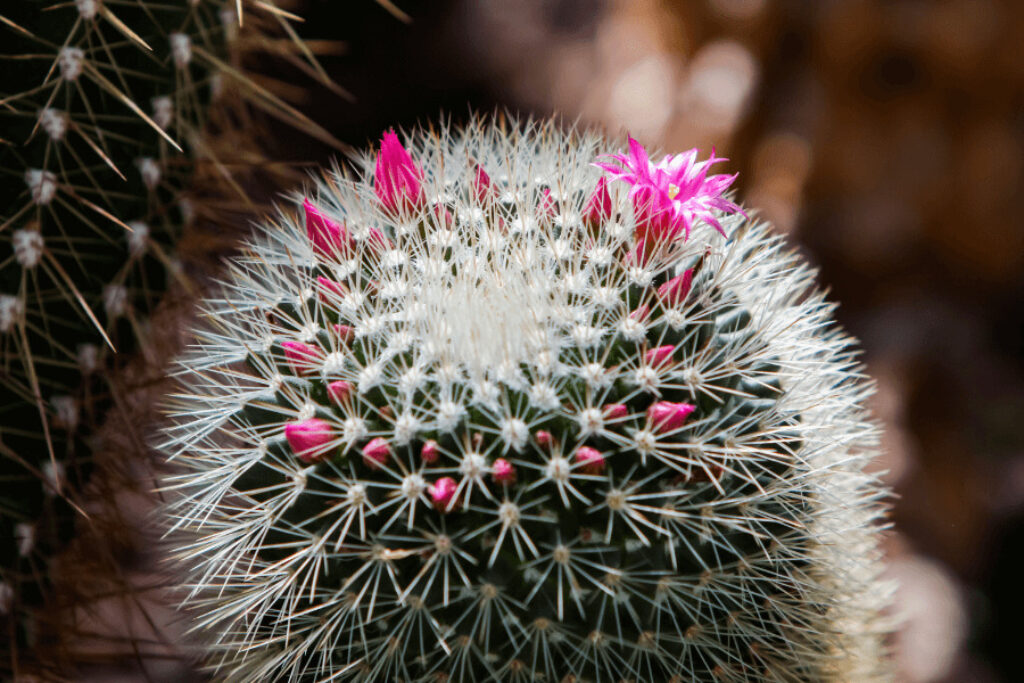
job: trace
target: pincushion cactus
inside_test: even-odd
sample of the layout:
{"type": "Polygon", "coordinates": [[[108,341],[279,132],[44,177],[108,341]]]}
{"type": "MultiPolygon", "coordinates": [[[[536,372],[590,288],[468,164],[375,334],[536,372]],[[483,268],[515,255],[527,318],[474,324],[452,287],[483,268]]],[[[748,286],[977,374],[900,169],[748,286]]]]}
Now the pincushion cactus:
{"type": "Polygon", "coordinates": [[[811,271],[766,226],[748,217],[724,195],[733,177],[716,175],[692,152],[653,163],[634,140],[627,155],[607,155],[612,144],[594,133],[561,132],[553,122],[507,126],[477,122],[466,128],[413,133],[404,144],[390,131],[353,174],[334,170],[263,225],[227,274],[221,294],[206,301],[193,348],[180,360],[181,390],[171,397],[162,447],[178,470],[166,480],[174,551],[188,577],[186,604],[217,643],[211,663],[223,680],[502,681],[885,680],[882,610],[889,593],[878,577],[879,485],[863,468],[876,448],[876,431],[862,404],[870,388],[860,373],[850,339],[836,328],[811,271]]]}

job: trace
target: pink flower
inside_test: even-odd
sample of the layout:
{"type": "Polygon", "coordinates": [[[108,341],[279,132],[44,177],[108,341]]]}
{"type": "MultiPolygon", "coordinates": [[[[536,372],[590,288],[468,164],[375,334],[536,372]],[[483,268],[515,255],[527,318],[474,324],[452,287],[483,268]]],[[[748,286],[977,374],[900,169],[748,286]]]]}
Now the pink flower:
{"type": "Polygon", "coordinates": [[[440,226],[446,228],[450,228],[454,226],[455,221],[453,216],[449,210],[444,206],[440,204],[434,205],[434,213],[440,226]]]}
{"type": "Polygon", "coordinates": [[[660,367],[671,359],[675,349],[675,345],[665,345],[647,351],[644,356],[645,363],[650,366],[656,367],[660,367]]]}
{"type": "Polygon", "coordinates": [[[596,166],[610,173],[612,180],[623,180],[632,186],[629,196],[633,204],[637,222],[637,239],[642,242],[651,241],[656,243],[676,238],[681,233],[686,240],[693,225],[699,221],[706,222],[725,236],[724,230],[713,211],[745,214],[740,207],[722,196],[735,179],[736,175],[707,175],[711,165],[727,160],[714,156],[714,151],[706,161],[697,162],[697,149],[692,149],[682,154],[668,155],[658,165],[652,164],[644,147],[633,138],[629,138],[629,154],[608,155],[609,162],[596,162],[596,166]]]}
{"type": "Polygon", "coordinates": [[[284,350],[285,356],[288,364],[296,374],[302,375],[315,371],[322,361],[322,352],[318,347],[298,341],[285,341],[280,344],[284,350]]]}
{"type": "Polygon", "coordinates": [[[435,482],[429,489],[429,494],[434,505],[439,511],[447,512],[452,505],[457,488],[457,483],[450,477],[442,477],[435,482]]]}
{"type": "Polygon", "coordinates": [[[539,447],[546,449],[552,445],[553,439],[552,434],[546,430],[539,430],[535,432],[535,439],[539,447]]]}
{"type": "Polygon", "coordinates": [[[386,210],[393,213],[414,210],[426,203],[423,187],[423,172],[400,142],[393,130],[388,130],[382,137],[380,151],[376,159],[374,189],[381,203],[386,210]]]}
{"type": "Polygon", "coordinates": [[[598,181],[597,186],[586,204],[582,215],[582,219],[585,225],[592,229],[595,229],[610,218],[613,210],[612,198],[607,186],[607,181],[605,177],[601,177],[598,181]]]}
{"type": "Polygon", "coordinates": [[[513,484],[516,480],[516,472],[515,468],[510,462],[503,458],[497,458],[492,465],[492,476],[495,482],[501,484],[513,484]]]}
{"type": "Polygon", "coordinates": [[[670,306],[678,306],[686,297],[691,287],[693,274],[693,268],[686,270],[683,274],[675,277],[669,280],[660,286],[657,291],[659,297],[670,306]]]}
{"type": "Polygon", "coordinates": [[[354,242],[346,227],[328,218],[307,199],[305,199],[303,205],[305,212],[307,235],[317,251],[329,256],[345,252],[353,246],[354,242]]]}
{"type": "Polygon", "coordinates": [[[391,454],[390,444],[384,438],[378,437],[373,439],[363,447],[362,452],[363,462],[370,468],[375,470],[379,469],[386,464],[391,454]]]}
{"type": "Polygon", "coordinates": [[[602,474],[606,464],[604,456],[600,452],[593,448],[586,446],[581,446],[576,451],[574,457],[575,461],[583,472],[587,474],[602,474]]]}
{"type": "Polygon", "coordinates": [[[318,276],[317,281],[321,300],[326,302],[335,297],[340,298],[344,297],[347,293],[347,288],[342,284],[329,278],[318,276]]]}
{"type": "Polygon", "coordinates": [[[536,211],[538,219],[543,220],[549,220],[555,217],[558,213],[558,207],[556,202],[549,189],[545,187],[542,192],[536,211]]]}
{"type": "Polygon", "coordinates": [[[437,461],[439,457],[438,450],[438,445],[436,441],[432,440],[428,440],[422,445],[421,452],[421,458],[424,463],[431,464],[437,461]]]}
{"type": "Polygon", "coordinates": [[[284,430],[285,436],[291,448],[304,463],[311,464],[324,459],[331,449],[331,444],[334,439],[333,431],[330,424],[324,420],[316,418],[286,424],[284,430]]]}
{"type": "Polygon", "coordinates": [[[343,380],[331,381],[327,386],[327,392],[330,399],[335,403],[341,403],[351,394],[352,386],[349,382],[343,380]]]}
{"type": "Polygon", "coordinates": [[[696,407],[690,404],[663,401],[652,404],[648,409],[647,414],[648,421],[658,433],[674,431],[683,425],[689,416],[695,411],[696,407]]]}
{"type": "Polygon", "coordinates": [[[609,420],[616,420],[624,418],[628,414],[629,410],[625,404],[618,403],[616,404],[607,404],[602,409],[603,416],[609,420]]]}
{"type": "Polygon", "coordinates": [[[477,165],[473,186],[474,195],[478,203],[484,203],[493,192],[491,179],[482,166],[477,165]]]}
{"type": "Polygon", "coordinates": [[[641,322],[646,321],[649,316],[650,308],[648,304],[643,304],[629,313],[629,318],[641,322]]]}
{"type": "Polygon", "coordinates": [[[351,326],[343,324],[333,324],[332,328],[336,336],[343,342],[350,342],[354,335],[354,328],[351,326]]]}

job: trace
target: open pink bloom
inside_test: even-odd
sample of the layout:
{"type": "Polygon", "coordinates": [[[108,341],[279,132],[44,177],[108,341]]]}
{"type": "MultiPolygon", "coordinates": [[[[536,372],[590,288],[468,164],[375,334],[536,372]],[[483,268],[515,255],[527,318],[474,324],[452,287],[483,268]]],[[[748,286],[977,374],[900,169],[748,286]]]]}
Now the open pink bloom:
{"type": "Polygon", "coordinates": [[[417,209],[425,203],[425,196],[423,188],[423,172],[403,146],[392,129],[384,133],[375,167],[374,188],[378,198],[385,209],[392,213],[417,209]]]}
{"type": "Polygon", "coordinates": [[[447,511],[455,496],[457,489],[457,483],[452,477],[442,477],[429,487],[429,494],[434,505],[438,510],[447,511]]]}
{"type": "Polygon", "coordinates": [[[575,461],[583,472],[587,474],[602,474],[606,464],[604,456],[596,449],[586,446],[581,446],[576,451],[574,457],[575,461]]]}
{"type": "Polygon", "coordinates": [[[648,409],[647,416],[650,423],[656,432],[668,432],[677,429],[683,425],[688,417],[696,410],[695,406],[687,403],[676,403],[665,401],[661,401],[651,405],[648,409]]]}
{"type": "Polygon", "coordinates": [[[310,464],[321,461],[331,451],[331,443],[334,439],[333,431],[329,423],[321,419],[313,418],[302,421],[289,423],[285,427],[284,434],[291,448],[304,463],[310,464]]]}
{"type": "Polygon", "coordinates": [[[354,242],[346,227],[328,218],[307,199],[305,199],[303,205],[305,213],[307,234],[310,240],[318,251],[327,255],[335,255],[345,252],[353,246],[354,242]]]}
{"type": "Polygon", "coordinates": [[[362,448],[363,462],[372,469],[379,469],[389,460],[391,453],[391,449],[389,443],[384,438],[378,437],[373,439],[362,448]]]}
{"type": "Polygon", "coordinates": [[[676,306],[680,304],[686,297],[689,292],[692,282],[693,268],[685,270],[684,273],[669,280],[660,286],[657,291],[659,298],[669,305],[676,306]]]}
{"type": "Polygon", "coordinates": [[[341,403],[351,394],[352,386],[349,382],[343,380],[331,381],[327,386],[327,393],[332,402],[337,403],[341,403]]]}
{"type": "Polygon", "coordinates": [[[318,347],[298,341],[285,341],[280,344],[284,350],[285,356],[288,364],[296,374],[307,374],[316,370],[322,362],[322,352],[318,347]]]}
{"type": "Polygon", "coordinates": [[[421,458],[424,463],[431,464],[437,461],[439,457],[437,441],[429,440],[422,445],[421,452],[421,458]]]}
{"type": "Polygon", "coordinates": [[[607,178],[601,177],[598,181],[596,188],[584,208],[582,218],[584,224],[593,229],[599,226],[610,218],[613,210],[612,198],[607,186],[607,178]]]}
{"type": "Polygon", "coordinates": [[[644,359],[646,364],[655,367],[659,367],[671,359],[675,349],[674,345],[665,345],[650,350],[645,353],[644,359]]]}
{"type": "Polygon", "coordinates": [[[642,242],[651,241],[656,243],[673,239],[682,234],[683,239],[687,239],[693,224],[703,220],[724,235],[724,230],[715,215],[715,211],[744,213],[739,206],[725,198],[723,194],[735,180],[736,175],[708,175],[709,166],[727,160],[715,156],[713,152],[707,160],[697,162],[697,149],[692,149],[682,154],[669,155],[656,165],[651,162],[644,147],[633,138],[629,138],[629,154],[607,155],[609,160],[593,164],[610,173],[612,180],[623,180],[632,186],[629,196],[633,204],[637,222],[637,239],[642,242]]]}
{"type": "Polygon", "coordinates": [[[515,468],[510,462],[503,458],[497,458],[492,465],[492,476],[495,482],[501,484],[513,484],[516,480],[516,472],[515,468]]]}

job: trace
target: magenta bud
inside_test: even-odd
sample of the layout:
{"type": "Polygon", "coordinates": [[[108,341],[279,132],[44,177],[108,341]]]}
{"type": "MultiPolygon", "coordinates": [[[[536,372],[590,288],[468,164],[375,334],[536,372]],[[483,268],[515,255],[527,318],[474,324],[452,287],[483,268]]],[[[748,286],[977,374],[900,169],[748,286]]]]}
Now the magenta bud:
{"type": "Polygon", "coordinates": [[[492,192],[492,183],[490,178],[482,166],[478,165],[473,183],[473,190],[476,200],[480,203],[484,203],[492,192]]]}
{"type": "Polygon", "coordinates": [[[433,440],[427,440],[422,446],[420,455],[423,462],[429,464],[435,463],[439,458],[438,443],[433,440]]]}
{"type": "Polygon", "coordinates": [[[352,385],[348,382],[343,380],[331,381],[327,386],[327,392],[331,401],[335,403],[341,403],[349,396],[352,390],[352,385]]]}
{"type": "Polygon", "coordinates": [[[450,228],[454,226],[455,221],[453,216],[449,210],[442,204],[435,205],[433,210],[440,226],[446,228],[450,228]]]}
{"type": "Polygon", "coordinates": [[[347,288],[343,284],[326,277],[318,276],[317,281],[320,297],[322,301],[327,301],[332,297],[344,297],[347,293],[347,288]]]}
{"type": "Polygon", "coordinates": [[[684,273],[669,280],[660,286],[657,292],[660,299],[669,305],[674,306],[678,305],[684,301],[691,287],[693,272],[693,268],[686,270],[684,273]]]}
{"type": "Polygon", "coordinates": [[[284,434],[291,448],[304,463],[310,464],[318,462],[323,459],[331,451],[331,444],[334,439],[333,431],[331,425],[324,420],[317,418],[313,418],[302,421],[285,424],[284,434]]]}
{"type": "Polygon", "coordinates": [[[610,218],[613,210],[612,201],[607,185],[607,178],[601,177],[598,181],[596,188],[586,204],[582,215],[582,219],[585,225],[592,230],[595,229],[610,218]]]}
{"type": "Polygon", "coordinates": [[[549,188],[544,188],[540,199],[537,206],[537,216],[541,219],[550,219],[557,215],[558,211],[557,203],[551,193],[549,188]]]}
{"type": "Polygon", "coordinates": [[[437,509],[443,512],[447,512],[455,496],[457,489],[457,483],[450,477],[442,477],[429,487],[429,494],[434,505],[437,509]]]}
{"type": "Polygon", "coordinates": [[[307,374],[315,370],[320,364],[322,360],[322,352],[318,347],[301,342],[293,341],[285,341],[280,344],[283,347],[287,363],[296,374],[307,374]]]}
{"type": "Polygon", "coordinates": [[[675,345],[664,345],[647,351],[644,356],[645,363],[650,366],[656,367],[660,367],[671,359],[675,349],[675,345]]]}
{"type": "Polygon", "coordinates": [[[426,202],[423,187],[423,173],[392,129],[383,134],[375,166],[374,181],[374,190],[383,207],[390,212],[410,211],[420,207],[426,202]]]}
{"type": "Polygon", "coordinates": [[[695,406],[687,403],[677,403],[662,401],[653,404],[648,408],[647,417],[654,430],[660,433],[676,430],[684,424],[689,416],[695,411],[695,406]]]}
{"type": "Polygon", "coordinates": [[[587,474],[602,474],[606,464],[604,456],[600,452],[593,448],[586,446],[581,446],[576,451],[574,457],[575,462],[580,466],[580,470],[587,474]]]}
{"type": "Polygon", "coordinates": [[[646,321],[649,316],[650,308],[648,304],[643,304],[629,314],[630,318],[641,322],[646,321]]]}
{"type": "Polygon", "coordinates": [[[516,480],[516,472],[515,468],[510,462],[503,458],[497,458],[492,465],[492,477],[495,482],[501,484],[513,484],[516,480]]]}
{"type": "Polygon", "coordinates": [[[388,462],[391,454],[391,449],[389,444],[384,438],[378,437],[373,439],[362,448],[363,463],[375,470],[379,469],[388,462]]]}
{"type": "Polygon", "coordinates": [[[537,430],[534,435],[537,443],[541,448],[548,449],[552,444],[553,438],[550,432],[546,430],[537,430]]]}
{"type": "Polygon", "coordinates": [[[608,420],[617,420],[626,417],[629,411],[628,407],[625,404],[617,403],[604,405],[602,409],[604,418],[608,420]]]}
{"type": "Polygon", "coordinates": [[[333,324],[332,328],[337,337],[342,341],[347,343],[351,341],[354,335],[354,328],[348,325],[340,324],[333,324]]]}
{"type": "Polygon", "coordinates": [[[306,221],[307,236],[317,250],[325,255],[336,255],[349,249],[352,245],[352,239],[345,226],[334,221],[327,217],[306,198],[303,204],[306,221]]]}

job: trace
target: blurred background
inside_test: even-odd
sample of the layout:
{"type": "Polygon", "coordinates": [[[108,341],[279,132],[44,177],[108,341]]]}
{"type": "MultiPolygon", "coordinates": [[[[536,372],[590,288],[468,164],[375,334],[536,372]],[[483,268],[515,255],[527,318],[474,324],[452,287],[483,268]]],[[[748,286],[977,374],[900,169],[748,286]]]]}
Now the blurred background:
{"type": "MultiPolygon", "coordinates": [[[[831,290],[841,323],[862,340],[867,369],[878,385],[873,407],[885,428],[885,457],[877,464],[894,490],[889,572],[901,583],[896,610],[904,625],[895,640],[901,681],[976,683],[1024,681],[1019,653],[1024,594],[1019,548],[1024,548],[1024,222],[1014,203],[1024,197],[1024,2],[1017,0],[398,0],[347,0],[344,22],[330,0],[309,0],[304,33],[319,39],[344,42],[345,52],[322,60],[330,75],[355,98],[350,103],[325,90],[312,92],[300,108],[339,139],[359,148],[374,143],[389,126],[411,126],[447,115],[457,122],[478,110],[561,116],[671,153],[697,147],[730,158],[739,198],[771,221],[820,269],[822,285],[831,290]]],[[[328,161],[333,151],[285,128],[272,131],[284,159],[328,161]]],[[[186,681],[178,667],[146,679],[186,681]]]]}
{"type": "MultiPolygon", "coordinates": [[[[821,269],[821,281],[839,303],[839,321],[863,341],[865,363],[879,386],[873,405],[885,428],[885,457],[879,464],[894,489],[891,574],[901,582],[897,611],[906,621],[896,643],[902,681],[994,682],[1024,680],[1019,659],[1024,590],[1018,558],[1024,557],[1024,227],[1016,202],[1024,196],[1024,4],[1016,0],[450,0],[395,0],[412,21],[404,24],[373,2],[352,10],[345,24],[331,24],[329,3],[313,4],[306,23],[347,43],[347,54],[327,62],[331,75],[357,98],[343,107],[326,95],[309,102],[310,113],[339,138],[359,147],[377,140],[385,128],[431,121],[444,112],[458,122],[474,110],[560,115],[673,153],[695,147],[730,157],[740,198],[783,231],[821,269]]],[[[324,158],[327,153],[295,138],[288,148],[302,158],[324,158]]]]}

